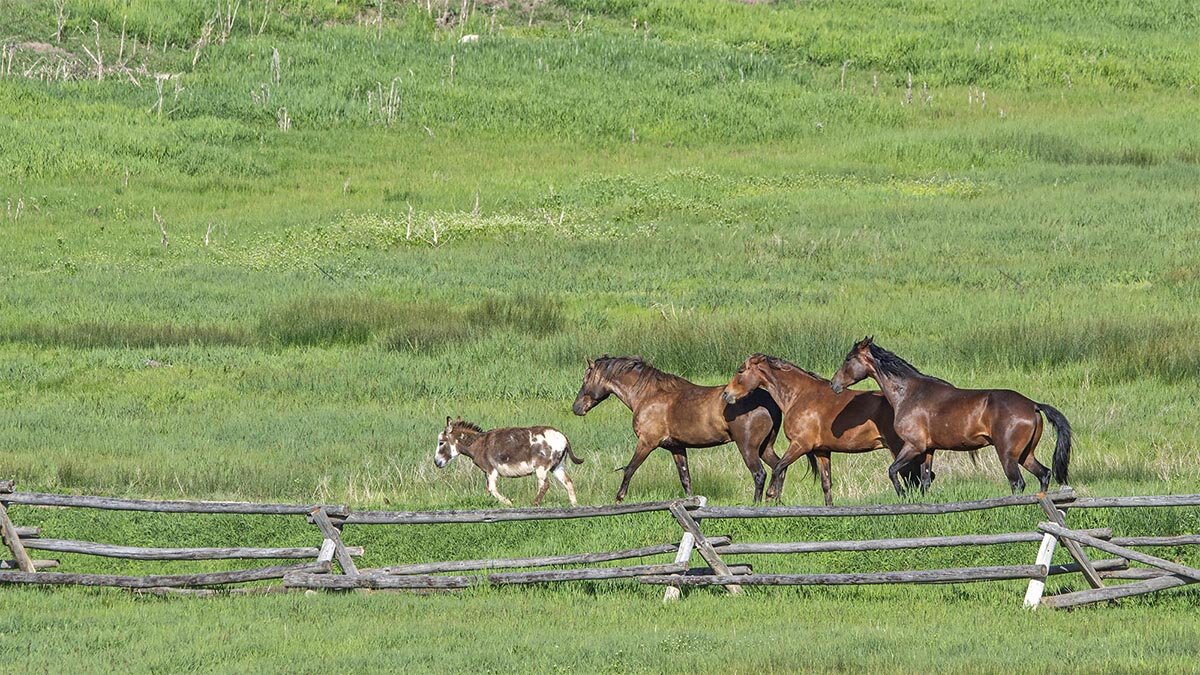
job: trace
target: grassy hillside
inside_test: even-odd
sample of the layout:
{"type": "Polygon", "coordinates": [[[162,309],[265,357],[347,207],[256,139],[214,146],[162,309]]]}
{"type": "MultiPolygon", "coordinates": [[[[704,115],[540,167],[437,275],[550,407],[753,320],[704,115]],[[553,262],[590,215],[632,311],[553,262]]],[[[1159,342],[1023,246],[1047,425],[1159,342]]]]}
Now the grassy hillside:
{"type": "MultiPolygon", "coordinates": [[[[634,444],[627,411],[614,399],[581,419],[569,413],[588,356],[634,353],[706,385],[726,381],[746,355],[761,350],[830,376],[853,341],[868,333],[924,370],[964,386],[1013,388],[1060,408],[1076,427],[1073,488],[1092,495],[1200,491],[1193,427],[1200,359],[1194,347],[1200,256],[1197,246],[1200,53],[1192,47],[1200,13],[1186,2],[748,3],[718,1],[495,3],[382,3],[324,0],[243,3],[175,2],[68,0],[60,37],[55,2],[0,0],[0,473],[26,488],[137,496],[336,501],[363,507],[454,508],[491,505],[478,471],[464,462],[433,468],[434,437],[447,414],[489,425],[551,424],[565,431],[586,463],[572,471],[583,503],[608,503],[634,444]]],[[[997,670],[1010,664],[1086,670],[1179,669],[1196,628],[1193,593],[1092,612],[1084,621],[1018,614],[1019,584],[966,589],[754,593],[731,604],[702,592],[660,617],[656,592],[600,583],[583,591],[596,607],[576,616],[577,591],[477,592],[452,598],[259,599],[205,604],[149,603],[102,592],[4,592],[20,608],[0,630],[24,637],[19,656],[48,669],[56,653],[111,654],[113,632],[63,633],[107,615],[158,623],[222,620],[234,632],[267,615],[295,620],[216,656],[152,630],[179,649],[165,661],[146,653],[92,667],[270,669],[360,649],[322,650],[305,616],[351,631],[377,612],[413,617],[375,668],[404,653],[411,668],[650,670],[697,667],[695,648],[720,670],[863,669],[997,670]],[[491,637],[518,611],[563,627],[569,658],[529,657],[533,644],[498,652],[478,646],[450,659],[411,646],[436,639],[437,616],[497,614],[491,637]],[[811,641],[810,612],[847,624],[825,648],[811,641]],[[623,621],[659,637],[624,647],[604,636],[623,621]],[[912,602],[944,628],[913,644],[912,602]],[[1159,641],[1142,641],[1126,628],[1143,622],[1171,624],[1159,641]],[[964,643],[944,625],[989,626],[964,643]],[[997,645],[1020,642],[1023,656],[1007,658],[997,645]]],[[[519,526],[398,533],[350,530],[374,563],[607,548],[616,537],[651,545],[677,535],[665,521],[632,518],[609,526],[519,526]]],[[[21,524],[43,524],[51,536],[151,545],[312,542],[303,523],[191,520],[13,509],[21,524]]],[[[1039,516],[1024,512],[932,522],[729,524],[740,541],[1027,529],[1039,516]]],[[[751,483],[732,447],[692,452],[693,485],[715,503],[748,503],[751,483]]],[[[980,465],[939,454],[933,500],[976,498],[1008,491],[996,460],[985,452],[980,465]]],[[[883,453],[833,459],[835,501],[892,501],[883,453]]],[[[761,570],[845,570],[961,564],[952,553],[761,560],[761,570]]],[[[680,490],[666,453],[650,458],[632,482],[631,499],[673,498],[680,490]]],[[[1121,532],[1196,532],[1194,513],[1105,516],[1121,532]]],[[[785,503],[818,503],[820,490],[796,470],[783,494],[785,503]]],[[[520,504],[533,498],[532,480],[506,480],[501,489],[520,504]]],[[[1028,562],[1030,547],[1001,547],[987,560],[1028,562]]],[[[123,565],[63,557],[72,570],[122,569],[123,565]]],[[[1195,552],[1158,551],[1196,565],[1195,552]]]]}

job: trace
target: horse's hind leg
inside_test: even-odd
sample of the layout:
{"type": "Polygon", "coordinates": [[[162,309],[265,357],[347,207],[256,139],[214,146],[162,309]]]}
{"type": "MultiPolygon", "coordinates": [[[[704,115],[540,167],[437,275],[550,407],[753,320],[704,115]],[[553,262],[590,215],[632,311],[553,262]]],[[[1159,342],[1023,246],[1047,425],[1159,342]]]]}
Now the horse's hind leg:
{"type": "Polygon", "coordinates": [[[687,497],[692,497],[693,493],[690,480],[687,451],[683,448],[674,448],[670,450],[676,465],[681,485],[684,490],[687,497]]]}
{"type": "MultiPolygon", "coordinates": [[[[760,455],[760,451],[750,439],[740,439],[737,444],[741,455],[747,468],[751,473],[754,485],[754,493],[753,500],[755,504],[761,502],[766,479],[766,473],[760,455]]],[[[776,465],[779,460],[775,457],[776,465]]]]}
{"type": "Polygon", "coordinates": [[[820,478],[826,506],[832,506],[831,488],[832,484],[831,475],[831,460],[830,453],[826,452],[818,452],[813,454],[816,458],[816,463],[820,474],[820,478]]]}
{"type": "Polygon", "coordinates": [[[533,506],[539,506],[549,487],[549,482],[548,478],[549,472],[543,467],[538,467],[536,470],[536,474],[539,484],[539,489],[535,498],[533,501],[533,506]]]}
{"type": "Polygon", "coordinates": [[[1043,426],[1039,416],[1039,418],[1031,438],[1025,447],[1020,460],[1021,465],[1039,480],[1041,492],[1046,492],[1049,488],[1051,473],[1050,469],[1039,462],[1034,455],[1034,451],[1038,444],[1043,430],[1043,426]]]}
{"type": "Polygon", "coordinates": [[[577,505],[577,499],[573,483],[561,464],[553,470],[553,474],[558,481],[563,485],[567,492],[571,505],[573,506],[577,505]]]}

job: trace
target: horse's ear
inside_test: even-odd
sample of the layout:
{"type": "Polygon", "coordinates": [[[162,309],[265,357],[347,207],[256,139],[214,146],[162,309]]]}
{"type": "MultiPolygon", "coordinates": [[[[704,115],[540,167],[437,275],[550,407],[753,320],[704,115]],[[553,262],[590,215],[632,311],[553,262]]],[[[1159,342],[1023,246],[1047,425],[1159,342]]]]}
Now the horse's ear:
{"type": "Polygon", "coordinates": [[[588,369],[592,369],[595,365],[595,361],[591,359],[586,359],[587,367],[588,369]]]}

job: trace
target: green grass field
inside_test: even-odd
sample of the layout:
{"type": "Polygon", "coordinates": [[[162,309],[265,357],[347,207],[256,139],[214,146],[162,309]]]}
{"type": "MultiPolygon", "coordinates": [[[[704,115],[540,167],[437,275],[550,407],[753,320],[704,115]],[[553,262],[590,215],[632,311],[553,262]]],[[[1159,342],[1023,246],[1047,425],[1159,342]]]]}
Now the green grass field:
{"type": "MultiPolygon", "coordinates": [[[[28,489],[126,496],[341,502],[364,508],[491,507],[480,473],[461,459],[440,472],[431,463],[436,435],[447,414],[492,426],[550,424],[564,431],[586,463],[572,471],[583,504],[609,503],[634,444],[628,412],[614,398],[581,419],[569,412],[588,356],[636,353],[702,384],[724,383],[748,354],[766,351],[830,376],[853,341],[868,333],[924,370],[966,387],[1010,387],[1062,409],[1076,429],[1072,487],[1087,495],[1200,492],[1193,412],[1198,402],[1200,116],[1198,8],[1181,2],[744,3],[720,0],[588,1],[478,4],[464,17],[457,2],[383,2],[319,0],[244,3],[227,29],[228,5],[211,1],[69,0],[59,42],[55,1],[0,0],[0,462],[0,475],[28,489]]],[[[857,590],[754,590],[737,599],[697,590],[673,607],[637,584],[601,583],[427,597],[355,595],[168,601],[93,590],[3,590],[0,654],[33,670],[325,670],[334,658],[363,669],[594,671],[1179,671],[1196,669],[1197,595],[1188,591],[1066,614],[1020,610],[1021,583],[857,590]]],[[[659,544],[679,536],[664,516],[586,523],[346,530],[368,565],[659,544]]],[[[188,518],[12,508],[15,519],[60,537],[142,545],[313,544],[313,528],[287,519],[188,518]]],[[[931,520],[722,523],[740,542],[1027,530],[1040,518],[1033,509],[931,520]]],[[[758,571],[849,571],[1031,562],[1034,546],[754,560],[758,571]]],[[[752,484],[732,446],[692,452],[693,487],[715,504],[749,503],[752,484]]],[[[996,458],[984,451],[979,465],[941,453],[931,501],[980,498],[1008,492],[996,458]]],[[[833,459],[837,503],[892,502],[884,453],[833,459]]],[[[1196,512],[1076,513],[1071,524],[1112,526],[1121,534],[1200,532],[1196,512]]],[[[631,500],[666,499],[680,494],[672,461],[654,454],[632,481],[631,500]]],[[[62,557],[64,570],[143,572],[205,568],[62,557]]],[[[783,502],[820,503],[820,488],[794,470],[783,502]]],[[[519,505],[534,497],[531,478],[500,483],[519,505]]],[[[1200,555],[1181,548],[1156,553],[1200,565],[1200,555]]],[[[567,503],[553,486],[547,503],[567,503]]]]}

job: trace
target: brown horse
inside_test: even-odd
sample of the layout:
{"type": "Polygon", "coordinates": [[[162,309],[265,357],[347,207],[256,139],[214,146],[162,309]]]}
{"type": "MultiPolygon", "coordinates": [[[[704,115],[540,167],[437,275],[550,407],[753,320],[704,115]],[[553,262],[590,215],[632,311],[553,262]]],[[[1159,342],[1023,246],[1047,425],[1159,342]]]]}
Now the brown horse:
{"type": "Polygon", "coordinates": [[[618,503],[625,498],[632,476],[654,448],[662,447],[671,452],[675,460],[681,484],[688,496],[692,495],[686,449],[712,447],[735,441],[754,480],[754,502],[761,501],[766,475],[762,462],[774,467],[778,460],[772,447],[781,422],[781,410],[766,392],[756,391],[735,405],[726,405],[721,396],[723,387],[697,385],[681,377],[661,371],[639,357],[604,357],[588,361],[581,388],[573,405],[573,413],[582,416],[610,395],[616,395],[633,413],[633,428],[638,442],[629,464],[618,469],[625,471],[616,499],[618,503]]]}
{"type": "MultiPolygon", "coordinates": [[[[826,505],[832,505],[831,491],[830,452],[859,453],[888,448],[895,457],[902,444],[894,429],[892,408],[879,392],[847,391],[835,394],[830,388],[830,382],[783,359],[756,353],[744,362],[723,392],[724,400],[731,405],[758,388],[767,391],[784,412],[783,429],[790,442],[787,450],[775,466],[767,497],[774,499],[781,495],[787,468],[802,456],[807,458],[815,476],[819,475],[826,505]]],[[[919,467],[910,466],[904,480],[915,484],[919,476],[919,467]]]]}
{"type": "MultiPolygon", "coordinates": [[[[1039,480],[1042,492],[1048,489],[1051,471],[1035,458],[1034,452],[1043,431],[1042,413],[1056,431],[1057,441],[1053,456],[1053,474],[1056,481],[1066,485],[1071,447],[1071,428],[1066,418],[1056,409],[1009,390],[970,390],[958,388],[943,380],[923,374],[900,357],[874,344],[872,338],[866,337],[852,348],[832,381],[833,392],[837,392],[868,377],[874,378],[895,411],[895,427],[904,444],[889,470],[889,476],[898,491],[897,470],[908,462],[935,449],[970,451],[993,444],[1014,493],[1024,490],[1025,483],[1018,466],[1023,466],[1039,480]]],[[[929,488],[930,476],[923,470],[921,484],[922,490],[929,488]]]]}

